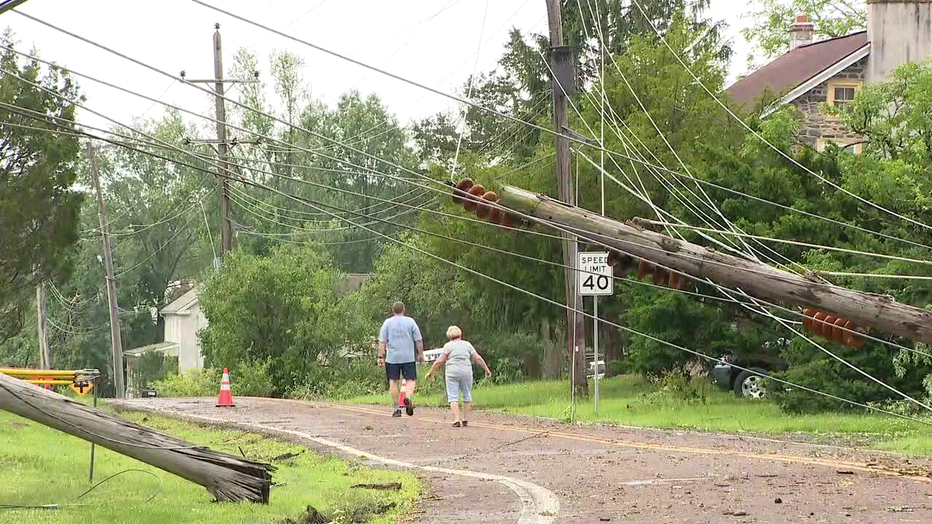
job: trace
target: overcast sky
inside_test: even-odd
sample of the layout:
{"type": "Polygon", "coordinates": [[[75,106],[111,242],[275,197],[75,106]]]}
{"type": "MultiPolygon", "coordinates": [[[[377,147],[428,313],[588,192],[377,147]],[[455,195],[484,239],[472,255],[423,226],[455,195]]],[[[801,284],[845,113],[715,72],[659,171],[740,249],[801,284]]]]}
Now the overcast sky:
{"type": "MultiPolygon", "coordinates": [[[[206,0],[231,12],[450,93],[463,84],[474,70],[478,50],[478,71],[491,69],[500,56],[511,26],[529,33],[546,31],[546,12],[543,0],[206,0]]],[[[305,58],[304,76],[314,96],[331,104],[345,91],[354,87],[364,93],[376,92],[403,123],[452,107],[448,100],[327,55],[186,0],[165,0],[154,2],[119,0],[29,0],[20,10],[173,74],[185,69],[189,78],[213,78],[212,34],[214,24],[220,22],[226,69],[231,65],[234,52],[242,46],[258,51],[266,80],[269,53],[284,48],[305,58]]],[[[35,45],[42,57],[73,69],[198,112],[213,114],[213,105],[207,95],[11,12],[5,14],[0,25],[12,27],[23,51],[35,45]]],[[[133,116],[158,117],[161,107],[89,81],[80,81],[89,107],[127,124],[133,116]]],[[[736,49],[732,75],[743,73],[747,46],[740,34],[747,2],[712,0],[711,16],[729,23],[728,35],[736,49]]],[[[83,124],[110,127],[102,119],[82,111],[78,118],[83,124]]]]}

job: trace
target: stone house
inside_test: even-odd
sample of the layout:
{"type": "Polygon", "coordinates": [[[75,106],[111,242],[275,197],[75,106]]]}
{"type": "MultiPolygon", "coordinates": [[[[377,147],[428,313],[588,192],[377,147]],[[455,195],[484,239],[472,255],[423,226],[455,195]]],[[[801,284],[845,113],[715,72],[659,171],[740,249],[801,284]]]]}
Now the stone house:
{"type": "Polygon", "coordinates": [[[827,115],[824,105],[836,106],[849,103],[866,82],[883,82],[899,65],[932,58],[932,3],[928,0],[868,0],[868,29],[828,40],[814,42],[814,25],[802,14],[789,29],[791,50],[726,89],[737,104],[751,110],[764,99],[776,96],[776,101],[764,109],[763,117],[790,103],[800,112],[805,124],[799,141],[820,151],[833,142],[856,153],[862,150],[863,138],[844,128],[837,118],[827,115]]]}

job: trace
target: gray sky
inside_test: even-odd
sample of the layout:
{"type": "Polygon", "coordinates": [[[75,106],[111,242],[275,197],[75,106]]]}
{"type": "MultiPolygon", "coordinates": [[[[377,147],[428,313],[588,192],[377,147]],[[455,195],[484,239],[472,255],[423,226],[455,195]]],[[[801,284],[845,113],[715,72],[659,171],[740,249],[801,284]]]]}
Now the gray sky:
{"type": "MultiPolygon", "coordinates": [[[[478,71],[491,69],[499,57],[511,27],[540,32],[546,30],[546,13],[544,0],[223,0],[209,0],[216,5],[282,31],[450,93],[463,84],[474,70],[478,50],[478,71]]],[[[267,79],[268,54],[284,48],[305,58],[304,75],[314,96],[331,104],[345,91],[353,87],[364,93],[376,92],[403,123],[454,107],[449,100],[328,56],[308,47],[235,20],[187,0],[166,0],[155,2],[116,0],[29,0],[20,10],[174,74],[184,69],[190,79],[213,77],[212,38],[214,23],[220,22],[227,70],[236,49],[246,46],[257,51],[266,70],[259,72],[267,79]]],[[[202,113],[213,114],[213,105],[207,95],[13,13],[6,13],[0,26],[12,26],[23,50],[35,45],[45,59],[202,113]]],[[[83,79],[81,84],[89,107],[126,124],[134,115],[159,116],[162,107],[83,79]]],[[[737,50],[732,67],[732,76],[743,72],[747,46],[740,34],[743,22],[741,15],[747,4],[736,10],[734,0],[712,0],[711,17],[729,22],[728,34],[737,50]]],[[[107,127],[105,120],[82,111],[78,118],[83,124],[107,127]]]]}

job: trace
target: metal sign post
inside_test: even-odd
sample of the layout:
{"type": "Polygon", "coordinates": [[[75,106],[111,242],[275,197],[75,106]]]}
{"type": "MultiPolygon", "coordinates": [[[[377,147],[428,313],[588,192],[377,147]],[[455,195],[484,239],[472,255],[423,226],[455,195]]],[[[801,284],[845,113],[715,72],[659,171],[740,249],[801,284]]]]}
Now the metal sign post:
{"type": "Polygon", "coordinates": [[[614,294],[613,269],[608,263],[608,252],[579,252],[577,262],[577,281],[581,296],[592,296],[594,301],[594,335],[593,339],[594,345],[594,402],[595,414],[599,413],[599,325],[598,296],[610,296],[614,294]]]}
{"type": "MultiPolygon", "coordinates": [[[[89,473],[89,480],[92,484],[94,476],[95,450],[95,443],[92,442],[91,445],[90,460],[89,473]]],[[[93,392],[93,404],[94,408],[97,408],[98,398],[98,390],[97,385],[99,380],[99,376],[93,378],[92,383],[94,387],[92,388],[93,392]]]]}

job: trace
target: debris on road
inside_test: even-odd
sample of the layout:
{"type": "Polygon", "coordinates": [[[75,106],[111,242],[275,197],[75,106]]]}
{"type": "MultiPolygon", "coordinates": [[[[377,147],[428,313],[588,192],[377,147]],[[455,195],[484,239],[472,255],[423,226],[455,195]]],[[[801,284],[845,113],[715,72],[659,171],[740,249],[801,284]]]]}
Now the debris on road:
{"type": "Polygon", "coordinates": [[[366,489],[388,491],[396,491],[401,490],[403,484],[397,482],[378,484],[357,484],[350,487],[357,489],[366,489]]]}

